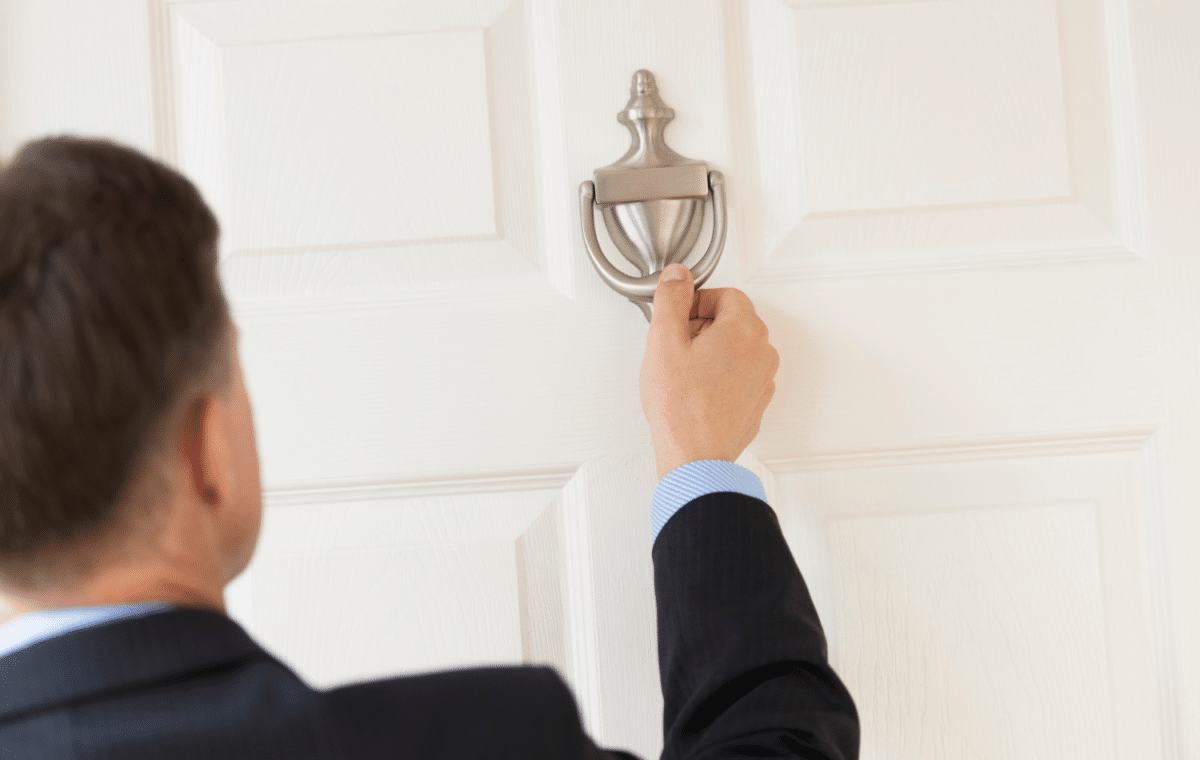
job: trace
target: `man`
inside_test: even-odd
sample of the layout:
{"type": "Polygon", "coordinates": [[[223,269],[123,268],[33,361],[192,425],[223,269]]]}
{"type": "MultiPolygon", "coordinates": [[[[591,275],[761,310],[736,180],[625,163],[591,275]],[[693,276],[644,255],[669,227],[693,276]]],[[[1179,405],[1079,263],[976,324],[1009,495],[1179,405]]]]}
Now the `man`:
{"type": "MultiPolygon", "coordinates": [[[[318,693],[251,640],[224,612],[223,587],[247,566],[257,540],[262,509],[254,425],[236,348],[237,336],[217,275],[215,219],[186,178],[134,151],[107,142],[62,138],[32,142],[0,174],[0,589],[22,615],[0,629],[0,758],[598,758],[630,755],[599,750],[582,729],[571,693],[552,668],[486,668],[378,681],[318,693]]],[[[660,481],[651,506],[666,758],[766,757],[853,758],[858,752],[858,719],[851,697],[828,664],[821,624],[757,478],[732,462],[755,436],[772,394],[778,357],[748,298],[735,288],[695,292],[689,271],[674,265],[660,279],[641,377],[642,402],[652,431],[660,481]]]]}

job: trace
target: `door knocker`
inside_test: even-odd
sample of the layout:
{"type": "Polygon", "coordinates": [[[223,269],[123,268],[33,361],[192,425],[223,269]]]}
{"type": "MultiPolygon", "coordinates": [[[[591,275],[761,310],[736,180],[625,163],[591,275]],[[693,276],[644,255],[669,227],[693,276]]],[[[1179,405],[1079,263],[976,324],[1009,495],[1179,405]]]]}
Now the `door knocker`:
{"type": "Polygon", "coordinates": [[[707,251],[691,270],[697,290],[709,277],[717,265],[724,245],[726,226],[723,175],[718,170],[709,170],[705,162],[680,157],[664,140],[664,129],[676,113],[661,100],[653,74],[643,69],[634,73],[630,100],[617,119],[632,132],[632,146],[620,160],[594,172],[594,181],[584,181],[579,188],[582,231],[589,256],[604,282],[638,306],[649,321],[658,278],[665,266],[684,260],[697,242],[703,222],[704,201],[711,193],[713,210],[711,239],[707,251]],[[636,278],[620,271],[605,257],[596,234],[594,212],[598,206],[614,245],[642,274],[636,278]]]}

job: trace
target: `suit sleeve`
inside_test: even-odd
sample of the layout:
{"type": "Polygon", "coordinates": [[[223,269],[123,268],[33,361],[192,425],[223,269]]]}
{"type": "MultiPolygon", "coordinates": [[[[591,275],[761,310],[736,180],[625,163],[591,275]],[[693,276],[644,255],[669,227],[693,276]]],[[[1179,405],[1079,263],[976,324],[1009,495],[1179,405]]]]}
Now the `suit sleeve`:
{"type": "Polygon", "coordinates": [[[761,499],[724,491],[695,498],[675,514],[660,531],[652,552],[657,606],[660,674],[664,699],[664,758],[790,757],[829,760],[851,760],[859,755],[859,723],[856,707],[844,684],[828,664],[824,633],[801,574],[784,539],[774,511],[761,499]]]}

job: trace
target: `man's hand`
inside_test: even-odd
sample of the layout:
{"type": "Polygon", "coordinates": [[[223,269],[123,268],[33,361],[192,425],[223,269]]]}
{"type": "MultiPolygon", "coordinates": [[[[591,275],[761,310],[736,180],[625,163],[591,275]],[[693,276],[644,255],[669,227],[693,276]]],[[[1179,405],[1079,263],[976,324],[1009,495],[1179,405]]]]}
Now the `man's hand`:
{"type": "Polygon", "coordinates": [[[779,353],[769,344],[767,327],[757,315],[749,298],[737,288],[724,288],[694,291],[692,273],[681,264],[665,268],[658,283],[640,378],[641,401],[651,429],[656,455],[659,480],[676,467],[693,461],[711,459],[734,461],[757,434],[763,413],[774,395],[779,353]],[[668,279],[673,275],[682,275],[682,279],[668,279]]]}

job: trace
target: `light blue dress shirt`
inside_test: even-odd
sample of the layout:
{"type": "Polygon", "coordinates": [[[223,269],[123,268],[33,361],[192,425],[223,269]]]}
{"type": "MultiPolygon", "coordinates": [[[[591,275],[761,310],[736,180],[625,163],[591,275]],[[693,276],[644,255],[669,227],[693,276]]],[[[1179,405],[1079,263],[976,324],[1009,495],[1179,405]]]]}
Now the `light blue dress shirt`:
{"type": "Polygon", "coordinates": [[[25,614],[0,627],[0,657],[39,642],[67,632],[117,620],[142,616],[167,609],[173,605],[163,602],[148,602],[133,604],[64,608],[46,610],[25,614]]]}
{"type": "Polygon", "coordinates": [[[669,472],[659,483],[652,498],[651,509],[652,542],[656,540],[661,529],[678,510],[692,500],[706,494],[721,492],[735,492],[767,501],[762,481],[748,469],[738,464],[722,460],[701,460],[685,464],[669,472]]]}
{"type": "MultiPolygon", "coordinates": [[[[766,495],[760,479],[749,470],[732,462],[720,460],[700,460],[683,465],[668,473],[658,484],[652,498],[651,509],[652,541],[656,540],[661,529],[680,508],[699,496],[720,492],[736,492],[766,501],[766,495]]],[[[49,638],[72,631],[117,620],[143,616],[167,609],[173,605],[161,601],[135,604],[53,609],[26,614],[0,627],[0,657],[49,638]]]]}

